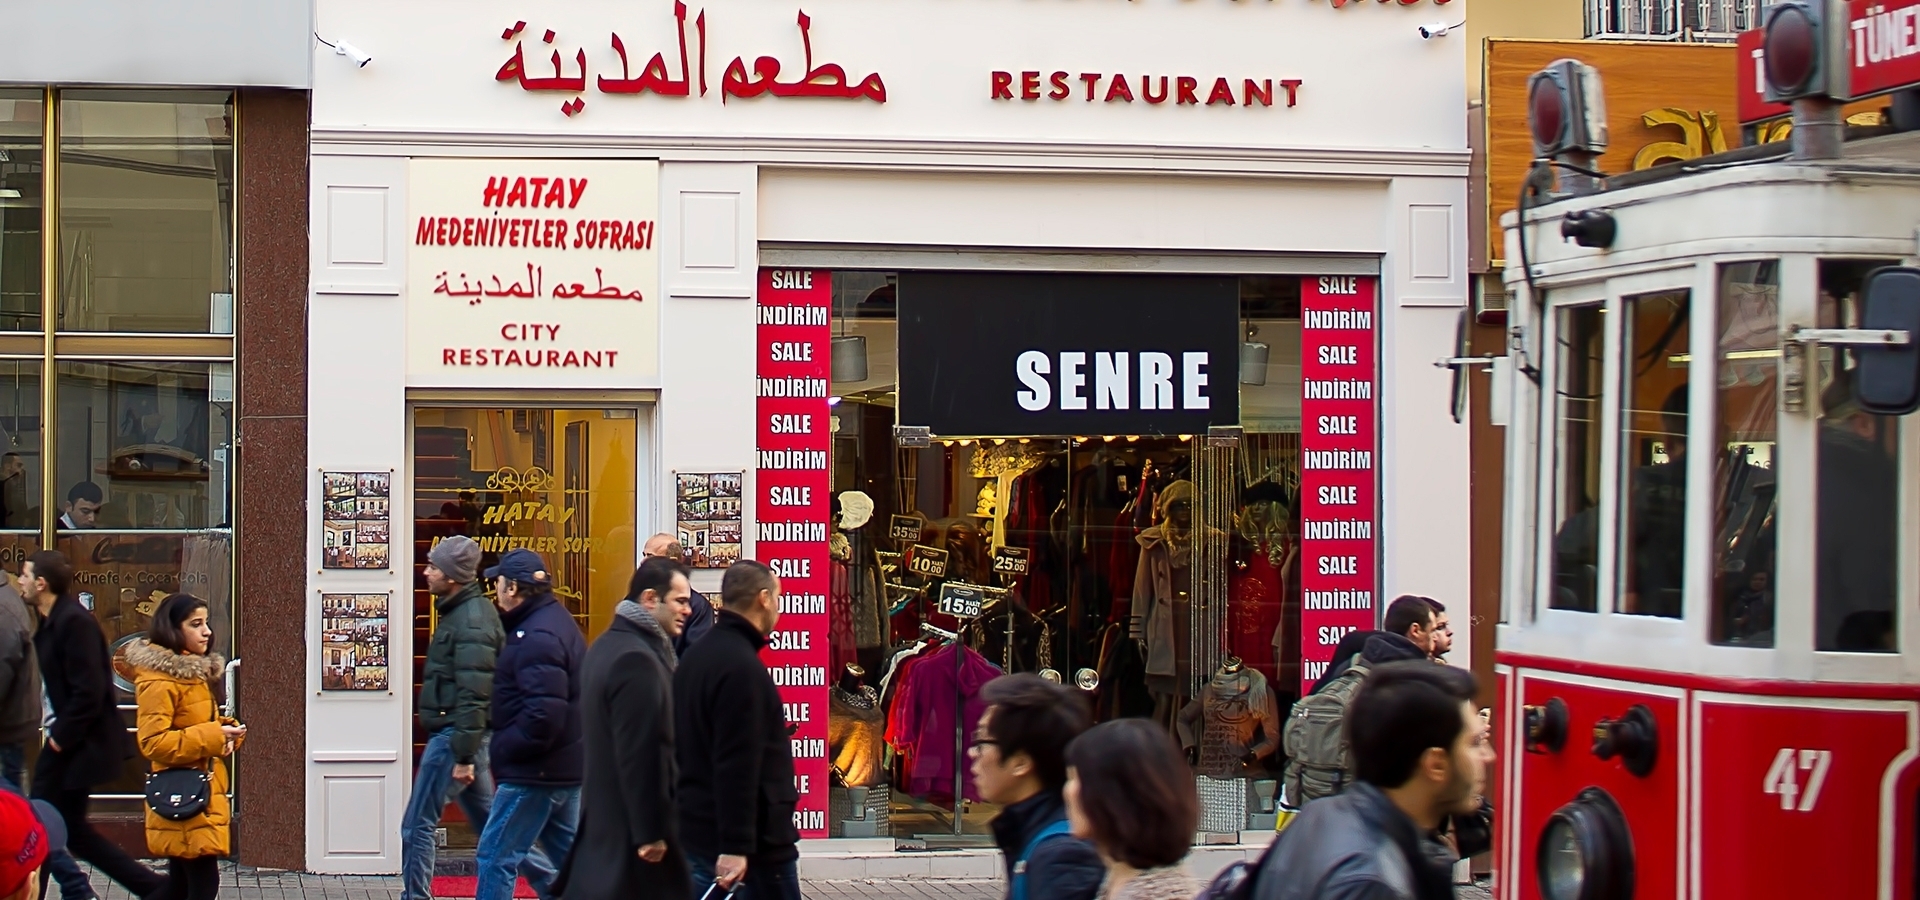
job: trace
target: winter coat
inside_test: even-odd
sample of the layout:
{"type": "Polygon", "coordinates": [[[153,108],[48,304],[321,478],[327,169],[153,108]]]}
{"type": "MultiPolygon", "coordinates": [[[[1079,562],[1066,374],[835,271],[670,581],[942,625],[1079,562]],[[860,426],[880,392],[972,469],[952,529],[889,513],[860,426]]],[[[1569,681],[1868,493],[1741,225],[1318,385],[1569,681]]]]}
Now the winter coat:
{"type": "Polygon", "coordinates": [[[673,657],[665,633],[618,615],[587,652],[583,671],[586,779],[592,790],[584,792],[582,817],[570,861],[564,900],[611,900],[642,897],[689,897],[693,888],[679,838],[676,811],[677,770],[673,730],[672,687],[673,657]],[[646,863],[636,855],[640,847],[665,840],[668,852],[659,863],[646,863]]]}
{"type": "Polygon", "coordinates": [[[41,679],[34,653],[33,638],[35,628],[33,617],[19,593],[4,579],[0,579],[0,745],[10,745],[24,749],[38,741],[42,719],[41,679]]]}
{"type": "Polygon", "coordinates": [[[499,615],[478,584],[470,584],[449,596],[435,599],[438,619],[428,647],[416,706],[422,727],[432,733],[451,727],[451,748],[458,764],[473,765],[486,736],[496,663],[505,636],[499,615]]]}
{"type": "Polygon", "coordinates": [[[797,802],[790,738],[778,690],[758,654],[767,641],[747,619],[721,608],[711,631],[691,648],[675,670],[673,692],[681,832],[689,855],[707,860],[725,854],[748,856],[751,865],[783,863],[797,859],[798,833],[791,818],[797,802]]]}
{"type": "MultiPolygon", "coordinates": [[[[1106,877],[1105,867],[1094,847],[1085,841],[1066,834],[1041,842],[1026,859],[1025,878],[1025,896],[1031,900],[1093,900],[1106,877]]],[[[1004,855],[1007,871],[1012,872],[1018,860],[1036,835],[1053,823],[1066,820],[1063,798],[1058,790],[1044,790],[1034,796],[1007,806],[990,823],[995,843],[1004,855]]],[[[1007,897],[1011,898],[1012,884],[1009,878],[1007,897]]]]}
{"type": "Polygon", "coordinates": [[[34,636],[34,645],[43,679],[43,687],[54,716],[48,737],[61,748],[46,747],[35,764],[34,781],[36,792],[84,790],[122,778],[124,762],[135,757],[139,751],[116,707],[118,702],[106,639],[93,614],[69,596],[58,599],[34,636]]]}
{"type": "Polygon", "coordinates": [[[219,718],[211,683],[222,676],[224,661],[219,655],[186,655],[139,639],[128,646],[126,660],[136,669],[138,743],[153,772],[173,768],[210,768],[210,794],[207,808],[197,816],[181,821],[166,820],[148,808],[145,823],[148,848],[156,857],[171,858],[223,857],[229,854],[230,812],[227,795],[229,780],[228,767],[221,758],[227,739],[220,726],[233,720],[219,718]]]}
{"type": "Polygon", "coordinates": [[[496,783],[557,787],[581,785],[585,761],[581,674],[586,644],[574,619],[551,593],[542,594],[501,615],[505,638],[494,672],[491,716],[494,732],[490,746],[490,763],[496,783]]]}
{"type": "Polygon", "coordinates": [[[1374,785],[1362,782],[1337,795],[1309,802],[1284,831],[1260,864],[1252,894],[1254,900],[1438,900],[1454,896],[1449,868],[1443,858],[1444,848],[1434,848],[1430,839],[1374,785]]]}

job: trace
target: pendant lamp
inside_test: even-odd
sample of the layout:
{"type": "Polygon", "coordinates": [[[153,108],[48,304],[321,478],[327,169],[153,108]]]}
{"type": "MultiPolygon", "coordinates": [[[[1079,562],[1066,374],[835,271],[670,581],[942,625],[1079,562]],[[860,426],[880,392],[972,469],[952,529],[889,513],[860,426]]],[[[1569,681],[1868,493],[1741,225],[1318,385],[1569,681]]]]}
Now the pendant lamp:
{"type": "Polygon", "coordinates": [[[830,373],[832,382],[836,384],[848,384],[866,381],[868,377],[868,361],[866,337],[862,335],[840,335],[832,338],[830,348],[830,373]]]}

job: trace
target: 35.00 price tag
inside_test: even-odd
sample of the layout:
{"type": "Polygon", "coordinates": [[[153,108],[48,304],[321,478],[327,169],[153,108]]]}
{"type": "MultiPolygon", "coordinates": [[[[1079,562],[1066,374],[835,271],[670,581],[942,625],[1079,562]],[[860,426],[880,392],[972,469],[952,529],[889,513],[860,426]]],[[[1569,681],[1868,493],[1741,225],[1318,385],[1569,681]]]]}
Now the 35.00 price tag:
{"type": "Polygon", "coordinates": [[[930,578],[941,578],[946,576],[949,555],[948,551],[917,544],[910,549],[910,558],[907,568],[913,574],[930,578]]]}
{"type": "Polygon", "coordinates": [[[890,520],[888,534],[890,538],[900,541],[913,542],[920,541],[924,526],[924,522],[919,516],[903,515],[891,515],[890,520]]]}

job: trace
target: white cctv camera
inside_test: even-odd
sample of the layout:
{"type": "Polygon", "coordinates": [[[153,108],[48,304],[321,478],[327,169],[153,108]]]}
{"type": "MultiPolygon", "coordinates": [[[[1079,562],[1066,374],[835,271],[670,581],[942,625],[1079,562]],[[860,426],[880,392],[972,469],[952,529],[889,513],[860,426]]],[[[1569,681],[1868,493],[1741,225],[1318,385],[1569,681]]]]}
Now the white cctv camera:
{"type": "Polygon", "coordinates": [[[349,59],[358,67],[366,67],[372,59],[371,55],[343,41],[335,44],[334,49],[335,54],[349,59]]]}
{"type": "Polygon", "coordinates": [[[1445,36],[1453,26],[1443,23],[1432,23],[1426,25],[1420,26],[1418,30],[1420,35],[1424,39],[1430,39],[1445,36]]]}

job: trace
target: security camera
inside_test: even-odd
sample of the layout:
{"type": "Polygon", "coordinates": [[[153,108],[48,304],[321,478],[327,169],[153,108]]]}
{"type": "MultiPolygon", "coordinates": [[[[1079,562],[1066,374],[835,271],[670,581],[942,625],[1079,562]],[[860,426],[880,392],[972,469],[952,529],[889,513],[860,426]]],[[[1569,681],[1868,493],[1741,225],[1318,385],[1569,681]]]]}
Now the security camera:
{"type": "Polygon", "coordinates": [[[371,55],[343,41],[335,44],[334,49],[335,54],[349,59],[358,67],[366,67],[372,59],[371,55]]]}
{"type": "Polygon", "coordinates": [[[1453,26],[1443,23],[1431,23],[1431,24],[1420,26],[1417,30],[1423,39],[1430,39],[1445,36],[1453,26]]]}

